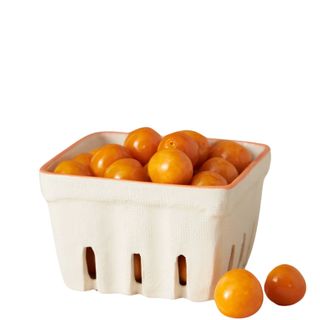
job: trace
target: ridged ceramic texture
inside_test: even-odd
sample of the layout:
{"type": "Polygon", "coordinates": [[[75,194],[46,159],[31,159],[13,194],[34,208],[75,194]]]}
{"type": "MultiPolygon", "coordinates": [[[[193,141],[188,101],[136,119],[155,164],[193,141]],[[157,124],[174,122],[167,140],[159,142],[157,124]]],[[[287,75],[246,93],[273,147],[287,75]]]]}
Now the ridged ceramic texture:
{"type": "Polygon", "coordinates": [[[149,297],[176,298],[184,297],[194,301],[212,300],[215,285],[220,276],[230,268],[245,267],[250,254],[255,236],[258,220],[263,181],[270,164],[270,152],[268,146],[252,143],[242,143],[255,155],[255,160],[234,183],[226,187],[205,188],[112,180],[100,178],[59,175],[50,172],[60,160],[71,158],[79,153],[88,151],[105,143],[122,143],[127,135],[123,133],[102,132],[90,135],[82,139],[43,166],[40,172],[41,189],[45,198],[48,202],[57,253],[64,281],[68,287],[78,290],[86,290],[95,289],[103,293],[142,294],[149,297]],[[96,265],[96,279],[91,279],[88,273],[85,255],[86,247],[91,247],[95,253],[96,265]],[[178,255],[184,255],[187,263],[187,284],[183,287],[179,282],[177,259],[178,255]],[[142,283],[135,282],[133,259],[134,252],[140,254],[142,267],[142,283]]]}

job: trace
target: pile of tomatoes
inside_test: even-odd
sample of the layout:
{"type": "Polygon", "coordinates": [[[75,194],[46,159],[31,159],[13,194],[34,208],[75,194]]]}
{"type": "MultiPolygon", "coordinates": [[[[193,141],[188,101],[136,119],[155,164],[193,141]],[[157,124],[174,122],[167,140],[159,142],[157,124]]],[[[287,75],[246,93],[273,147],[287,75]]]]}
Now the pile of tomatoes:
{"type": "Polygon", "coordinates": [[[130,132],[125,140],[124,145],[114,144],[107,144],[87,153],[80,154],[73,159],[64,161],[58,164],[54,171],[54,173],[75,175],[103,177],[108,178],[172,184],[189,184],[199,186],[222,186],[230,183],[251,163],[253,156],[248,150],[237,142],[226,140],[220,140],[211,145],[206,137],[197,132],[189,130],[174,132],[163,137],[150,127],[143,127],[130,132]]]}

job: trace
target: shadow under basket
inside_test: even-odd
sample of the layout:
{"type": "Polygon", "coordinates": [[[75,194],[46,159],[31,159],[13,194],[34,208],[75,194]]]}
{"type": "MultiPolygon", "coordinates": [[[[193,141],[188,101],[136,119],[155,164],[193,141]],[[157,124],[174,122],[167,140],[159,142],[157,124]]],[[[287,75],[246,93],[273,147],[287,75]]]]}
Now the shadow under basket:
{"type": "MultiPolygon", "coordinates": [[[[68,287],[78,290],[86,290],[95,289],[103,293],[142,294],[149,297],[174,298],[184,297],[193,301],[201,301],[213,299],[213,293],[216,283],[223,273],[233,268],[244,268],[247,262],[253,245],[258,220],[263,181],[270,164],[270,149],[266,145],[247,142],[239,142],[252,152],[254,160],[231,184],[221,187],[199,187],[106,179],[102,178],[52,174],[53,169],[60,161],[73,158],[77,154],[89,151],[107,143],[123,143],[127,133],[102,132],[92,134],[83,138],[52,159],[40,169],[40,179],[42,192],[48,203],[58,257],[64,281],[68,287]]],[[[209,139],[212,144],[216,139],[209,139]]]]}

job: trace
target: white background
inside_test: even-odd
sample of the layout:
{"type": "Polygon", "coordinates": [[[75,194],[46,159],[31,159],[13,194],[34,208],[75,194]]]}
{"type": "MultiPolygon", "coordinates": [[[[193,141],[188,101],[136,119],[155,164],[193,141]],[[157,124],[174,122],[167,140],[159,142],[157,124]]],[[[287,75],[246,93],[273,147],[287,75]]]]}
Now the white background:
{"type": "Polygon", "coordinates": [[[278,307],[266,299],[261,309],[252,319],[300,319],[307,316],[317,316],[320,295],[319,224],[320,132],[318,110],[320,106],[320,13],[318,1],[186,1],[166,0],[96,1],[31,1],[0,0],[0,65],[1,195],[0,210],[1,282],[0,319],[151,319],[179,318],[184,319],[223,319],[213,301],[196,303],[182,299],[176,300],[151,299],[140,296],[105,295],[94,292],[78,292],[68,289],[63,283],[57,262],[47,207],[39,189],[38,168],[46,161],[73,142],[88,133],[104,130],[128,131],[143,125],[151,126],[163,134],[180,129],[195,129],[210,137],[238,139],[267,143],[272,147],[272,164],[264,186],[260,221],[253,251],[247,267],[263,282],[268,272],[279,263],[290,263],[300,269],[307,279],[308,289],[305,299],[293,307],[278,307]]]}

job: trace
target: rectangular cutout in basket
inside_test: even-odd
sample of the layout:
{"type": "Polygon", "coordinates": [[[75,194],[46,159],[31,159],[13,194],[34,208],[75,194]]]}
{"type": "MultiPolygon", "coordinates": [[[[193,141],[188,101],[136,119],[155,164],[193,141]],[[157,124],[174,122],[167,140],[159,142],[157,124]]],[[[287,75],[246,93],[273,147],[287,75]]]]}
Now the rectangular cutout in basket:
{"type": "Polygon", "coordinates": [[[184,297],[194,301],[212,300],[215,285],[220,276],[230,268],[245,267],[251,251],[257,227],[263,181],[270,164],[270,151],[268,146],[249,142],[240,142],[254,154],[254,160],[236,180],[227,186],[203,188],[130,181],[121,181],[92,177],[70,176],[53,174],[52,170],[61,160],[73,158],[77,154],[88,151],[107,143],[123,143],[126,133],[102,132],[89,135],[77,142],[44,165],[40,171],[40,179],[43,195],[48,202],[57,253],[64,281],[68,287],[78,290],[96,289],[103,293],[142,294],[149,297],[176,298],[184,297]]]}

